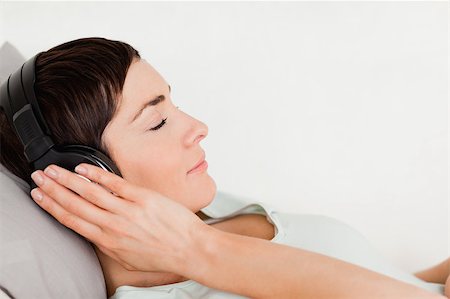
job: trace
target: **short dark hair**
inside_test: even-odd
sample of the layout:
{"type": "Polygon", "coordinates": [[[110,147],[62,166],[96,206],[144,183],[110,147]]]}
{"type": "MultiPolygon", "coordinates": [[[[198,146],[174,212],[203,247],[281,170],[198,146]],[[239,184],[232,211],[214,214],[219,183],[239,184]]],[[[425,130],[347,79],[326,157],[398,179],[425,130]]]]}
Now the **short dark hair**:
{"type": "MultiPolygon", "coordinates": [[[[90,37],[73,40],[54,47],[38,55],[35,66],[36,76],[34,89],[39,106],[51,133],[53,141],[58,145],[79,144],[95,148],[112,158],[107,147],[102,141],[102,135],[105,128],[115,115],[127,72],[134,59],[140,59],[140,53],[127,43],[98,37],[90,37]]],[[[0,108],[0,163],[17,176],[31,184],[32,165],[28,163],[24,155],[24,148],[7,119],[3,108],[0,108]]]]}

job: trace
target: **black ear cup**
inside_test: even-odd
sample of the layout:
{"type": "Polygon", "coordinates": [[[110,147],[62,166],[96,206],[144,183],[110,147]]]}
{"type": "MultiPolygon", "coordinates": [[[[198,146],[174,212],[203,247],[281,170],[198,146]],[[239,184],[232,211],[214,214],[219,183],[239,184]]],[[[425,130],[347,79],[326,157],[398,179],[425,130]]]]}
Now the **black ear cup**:
{"type": "Polygon", "coordinates": [[[106,155],[100,151],[94,148],[88,146],[82,145],[65,145],[63,146],[56,146],[56,150],[64,154],[77,154],[82,155],[85,159],[90,160],[86,162],[100,167],[107,171],[111,172],[117,175],[122,176],[119,170],[113,161],[106,155]]]}
{"type": "MultiPolygon", "coordinates": [[[[120,176],[122,175],[114,162],[103,153],[93,148],[82,145],[69,145],[61,146],[55,145],[40,158],[33,163],[34,169],[39,170],[37,169],[44,170],[49,164],[55,164],[68,170],[73,172],[76,166],[81,163],[88,163],[120,176]]],[[[37,187],[33,180],[32,182],[31,189],[37,187]]]]}

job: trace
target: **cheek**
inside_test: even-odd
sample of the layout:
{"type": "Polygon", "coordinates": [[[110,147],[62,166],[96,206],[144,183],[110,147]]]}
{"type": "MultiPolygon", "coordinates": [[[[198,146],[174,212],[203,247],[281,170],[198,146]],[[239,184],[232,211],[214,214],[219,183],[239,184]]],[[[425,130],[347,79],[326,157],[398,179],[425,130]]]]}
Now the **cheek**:
{"type": "Polygon", "coordinates": [[[123,175],[126,180],[143,187],[149,188],[166,196],[172,196],[177,195],[176,191],[184,188],[185,180],[184,167],[182,162],[178,157],[182,156],[179,154],[168,154],[168,151],[156,151],[153,149],[151,150],[141,151],[132,153],[130,150],[128,155],[122,157],[120,165],[123,175]]]}
{"type": "Polygon", "coordinates": [[[124,178],[128,181],[139,186],[153,190],[162,194],[180,203],[195,212],[209,204],[213,198],[216,191],[216,186],[214,180],[206,173],[189,176],[186,174],[187,170],[187,162],[182,159],[184,153],[168,148],[147,148],[138,146],[134,148],[128,148],[116,154],[116,160],[124,178]]]}

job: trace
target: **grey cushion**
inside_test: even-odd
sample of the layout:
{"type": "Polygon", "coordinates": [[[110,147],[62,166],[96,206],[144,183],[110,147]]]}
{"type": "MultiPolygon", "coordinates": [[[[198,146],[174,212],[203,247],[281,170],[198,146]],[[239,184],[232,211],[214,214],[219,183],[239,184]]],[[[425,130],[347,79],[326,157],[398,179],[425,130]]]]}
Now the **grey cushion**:
{"type": "MultiPolygon", "coordinates": [[[[58,298],[106,299],[106,288],[101,266],[91,244],[82,237],[64,226],[36,204],[29,195],[30,186],[24,181],[13,174],[0,163],[0,289],[12,297],[20,299],[37,298],[58,298]]],[[[24,63],[25,59],[10,43],[4,43],[0,49],[0,80],[4,80],[14,71],[24,63]]]]}
{"type": "Polygon", "coordinates": [[[13,45],[8,42],[5,42],[0,49],[0,83],[7,79],[8,76],[22,65],[25,60],[23,56],[13,45]]]}

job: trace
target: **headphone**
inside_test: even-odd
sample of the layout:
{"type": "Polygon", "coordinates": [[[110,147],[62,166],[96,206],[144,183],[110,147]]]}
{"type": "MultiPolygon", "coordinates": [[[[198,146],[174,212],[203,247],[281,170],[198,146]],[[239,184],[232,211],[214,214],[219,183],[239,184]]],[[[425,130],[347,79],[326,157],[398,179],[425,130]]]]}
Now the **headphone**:
{"type": "MultiPolygon", "coordinates": [[[[34,90],[35,76],[35,63],[37,56],[44,52],[40,52],[27,61],[17,70],[8,77],[0,86],[0,105],[4,110],[9,122],[14,129],[24,147],[24,155],[34,170],[42,170],[52,163],[74,172],[74,168],[81,163],[88,163],[99,167],[120,176],[122,175],[113,161],[106,155],[99,150],[83,145],[56,145],[51,138],[51,133],[39,108],[34,90]]],[[[31,189],[37,187],[33,180],[32,182],[31,189]]]]}

